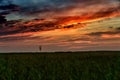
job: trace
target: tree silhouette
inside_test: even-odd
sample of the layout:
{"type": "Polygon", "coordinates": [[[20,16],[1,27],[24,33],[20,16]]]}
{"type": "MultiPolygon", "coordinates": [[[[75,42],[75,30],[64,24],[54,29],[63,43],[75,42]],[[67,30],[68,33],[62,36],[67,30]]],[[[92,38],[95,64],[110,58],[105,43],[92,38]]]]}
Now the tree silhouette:
{"type": "Polygon", "coordinates": [[[39,49],[41,52],[42,50],[42,46],[40,44],[39,49]]]}

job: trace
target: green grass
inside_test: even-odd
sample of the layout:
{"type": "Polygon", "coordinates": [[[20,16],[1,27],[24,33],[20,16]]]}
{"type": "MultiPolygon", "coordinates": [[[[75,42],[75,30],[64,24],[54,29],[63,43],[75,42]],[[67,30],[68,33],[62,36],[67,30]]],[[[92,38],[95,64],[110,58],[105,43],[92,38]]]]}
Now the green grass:
{"type": "Polygon", "coordinates": [[[0,80],[120,80],[120,51],[102,51],[100,52],[67,52],[49,53],[30,53],[20,54],[16,53],[12,54],[11,53],[7,54],[0,54],[0,80]]]}

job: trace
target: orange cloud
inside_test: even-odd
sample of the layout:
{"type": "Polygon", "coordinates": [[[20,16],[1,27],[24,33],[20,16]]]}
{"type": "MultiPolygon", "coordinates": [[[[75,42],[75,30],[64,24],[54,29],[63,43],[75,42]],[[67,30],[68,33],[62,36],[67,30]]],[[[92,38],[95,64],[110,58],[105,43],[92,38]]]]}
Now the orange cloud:
{"type": "Polygon", "coordinates": [[[104,34],[100,37],[108,39],[115,38],[120,38],[120,34],[104,34]]]}
{"type": "Polygon", "coordinates": [[[112,7],[114,6],[107,8],[102,8],[105,9],[100,11],[89,13],[85,13],[79,16],[65,16],[54,18],[54,17],[50,19],[36,19],[28,21],[21,21],[17,20],[13,21],[8,21],[5,23],[4,24],[0,24],[0,26],[3,26],[0,29],[0,35],[2,36],[7,35],[11,35],[15,34],[24,33],[37,32],[48,31],[58,29],[69,29],[78,28],[86,26],[85,22],[86,23],[90,21],[101,19],[103,19],[111,17],[120,16],[120,6],[116,6],[112,7]]]}
{"type": "MultiPolygon", "coordinates": [[[[97,11],[91,12],[89,12],[89,11],[85,13],[79,14],[81,15],[68,16],[58,17],[54,19],[57,19],[56,23],[62,25],[69,25],[73,24],[84,23],[92,21],[95,21],[96,19],[96,21],[101,19],[110,18],[118,16],[120,16],[120,6],[111,6],[113,7],[104,8],[100,8],[102,9],[97,11]]],[[[77,9],[78,11],[80,10],[78,9],[77,9]]]]}

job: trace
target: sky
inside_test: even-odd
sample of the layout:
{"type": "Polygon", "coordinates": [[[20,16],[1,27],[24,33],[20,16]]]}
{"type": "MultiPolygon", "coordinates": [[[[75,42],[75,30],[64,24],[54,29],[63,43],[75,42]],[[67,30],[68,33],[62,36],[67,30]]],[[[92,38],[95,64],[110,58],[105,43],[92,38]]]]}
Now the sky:
{"type": "Polygon", "coordinates": [[[39,46],[42,46],[42,51],[45,52],[66,51],[87,51],[108,50],[120,50],[120,0],[0,0],[0,52],[38,52],[39,50],[39,46]]]}

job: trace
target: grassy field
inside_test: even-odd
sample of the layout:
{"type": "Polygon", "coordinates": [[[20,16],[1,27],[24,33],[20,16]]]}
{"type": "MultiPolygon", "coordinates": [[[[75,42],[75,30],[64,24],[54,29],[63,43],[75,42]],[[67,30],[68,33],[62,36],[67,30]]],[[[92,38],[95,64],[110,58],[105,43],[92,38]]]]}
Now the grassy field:
{"type": "Polygon", "coordinates": [[[20,54],[16,53],[12,54],[13,53],[5,54],[0,54],[0,80],[120,80],[120,51],[114,51],[116,52],[110,51],[103,51],[99,52],[95,51],[97,52],[66,52],[48,53],[28,53],[20,54]]]}

